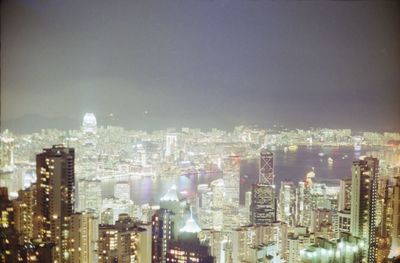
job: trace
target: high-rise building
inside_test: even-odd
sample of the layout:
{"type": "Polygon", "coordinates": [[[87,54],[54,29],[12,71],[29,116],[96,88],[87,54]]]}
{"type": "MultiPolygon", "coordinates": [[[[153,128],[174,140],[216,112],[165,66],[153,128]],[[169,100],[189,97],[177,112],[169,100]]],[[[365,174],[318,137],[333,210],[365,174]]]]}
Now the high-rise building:
{"type": "Polygon", "coordinates": [[[240,182],[240,156],[231,156],[224,160],[223,174],[224,188],[223,215],[223,226],[225,230],[230,230],[234,228],[239,226],[239,217],[237,216],[239,213],[240,182]]]}
{"type": "Polygon", "coordinates": [[[141,227],[126,214],[121,214],[115,224],[116,225],[99,225],[99,241],[98,245],[99,257],[99,263],[111,263],[116,262],[133,263],[137,262],[150,263],[152,258],[148,255],[151,250],[151,241],[148,245],[152,230],[141,227]]]}
{"type": "Polygon", "coordinates": [[[343,210],[338,212],[338,223],[337,232],[339,233],[341,232],[346,233],[350,233],[351,221],[351,211],[349,210],[343,210]]]}
{"type": "Polygon", "coordinates": [[[392,241],[391,251],[391,255],[395,256],[400,255],[400,177],[396,177],[396,183],[393,188],[392,209],[393,209],[392,216],[392,231],[391,235],[392,241]]]}
{"type": "Polygon", "coordinates": [[[350,178],[346,178],[348,179],[344,179],[340,180],[340,190],[339,194],[338,211],[345,210],[350,210],[351,208],[351,193],[352,179],[350,178]]]}
{"type": "Polygon", "coordinates": [[[201,230],[195,221],[192,215],[186,222],[183,228],[180,229],[178,239],[170,241],[169,248],[167,254],[167,262],[185,263],[188,262],[211,263],[214,263],[214,258],[210,254],[208,246],[204,244],[202,244],[198,236],[201,230]]]}
{"type": "Polygon", "coordinates": [[[10,172],[14,170],[14,139],[11,135],[7,129],[0,137],[0,169],[1,171],[10,172]]]}
{"type": "Polygon", "coordinates": [[[341,233],[339,240],[329,240],[324,238],[318,237],[313,245],[309,246],[301,251],[301,262],[308,263],[342,262],[345,263],[362,262],[362,253],[363,243],[360,238],[354,237],[347,233],[341,233]]]}
{"type": "Polygon", "coordinates": [[[276,221],[275,187],[273,185],[259,184],[254,184],[252,190],[251,216],[251,223],[257,225],[270,224],[276,221]]]}
{"type": "Polygon", "coordinates": [[[281,182],[280,192],[279,205],[279,220],[280,220],[289,224],[290,225],[294,225],[295,223],[295,207],[296,199],[295,190],[295,186],[293,182],[281,182]]]}
{"type": "Polygon", "coordinates": [[[163,209],[168,210],[172,212],[171,217],[174,226],[173,231],[173,237],[177,237],[180,227],[182,227],[184,222],[183,223],[184,213],[184,207],[182,207],[178,197],[177,190],[176,186],[174,184],[168,191],[165,195],[160,198],[160,208],[163,209]]]}
{"type": "Polygon", "coordinates": [[[166,262],[166,257],[170,240],[174,238],[173,233],[173,220],[172,222],[173,213],[169,210],[163,209],[159,209],[161,210],[156,211],[152,218],[152,262],[155,263],[162,262],[166,262]]]}
{"type": "Polygon", "coordinates": [[[19,238],[19,243],[22,244],[30,241],[33,237],[33,212],[35,201],[35,197],[36,185],[34,184],[28,188],[23,190],[18,191],[18,198],[12,201],[14,209],[15,229],[19,238]]]}
{"type": "Polygon", "coordinates": [[[332,222],[332,214],[331,210],[324,208],[319,208],[312,211],[311,222],[311,227],[310,229],[312,233],[320,232],[323,225],[327,223],[331,224],[332,222]]]}
{"type": "Polygon", "coordinates": [[[14,211],[12,203],[9,199],[8,193],[8,189],[5,187],[0,187],[0,236],[1,234],[0,243],[0,263],[12,262],[16,262],[12,258],[17,254],[17,250],[15,248],[15,244],[17,244],[16,236],[16,232],[14,226],[14,211]]]}
{"type": "Polygon", "coordinates": [[[82,262],[91,263],[97,263],[98,261],[97,253],[98,231],[98,217],[95,213],[91,212],[86,212],[82,213],[76,213],[71,216],[70,228],[71,236],[69,240],[70,244],[70,256],[69,263],[78,263],[82,262]]]}
{"type": "Polygon", "coordinates": [[[95,116],[94,113],[85,113],[82,124],[82,129],[83,133],[88,134],[96,134],[97,130],[97,121],[95,116]]]}
{"type": "Polygon", "coordinates": [[[289,233],[288,238],[288,245],[287,262],[290,263],[298,263],[300,260],[300,251],[311,244],[313,239],[309,232],[308,233],[307,227],[303,227],[299,226],[293,229],[293,232],[289,233]]]}
{"type": "Polygon", "coordinates": [[[102,201],[101,190],[101,182],[100,180],[92,179],[82,179],[78,181],[77,197],[78,195],[78,207],[77,211],[81,212],[86,210],[89,209],[93,210],[97,214],[99,215],[101,210],[102,201]]]}
{"type": "Polygon", "coordinates": [[[274,178],[273,157],[272,153],[262,149],[260,153],[259,172],[259,182],[252,187],[252,193],[251,216],[251,223],[256,224],[269,224],[276,221],[277,212],[276,205],[275,191],[274,178]]]}
{"type": "Polygon", "coordinates": [[[376,248],[376,214],[377,196],[379,164],[379,160],[371,157],[367,157],[362,160],[354,161],[352,167],[352,181],[351,204],[351,225],[350,229],[352,235],[363,239],[366,243],[365,252],[368,263],[375,263],[377,254],[376,248]]]}
{"type": "Polygon", "coordinates": [[[389,181],[384,179],[383,183],[384,191],[384,195],[382,199],[381,212],[381,219],[379,227],[377,233],[376,246],[377,244],[377,254],[376,258],[377,262],[387,262],[390,251],[390,248],[391,244],[389,232],[387,227],[388,215],[388,204],[389,200],[388,193],[389,195],[388,187],[389,181]]]}
{"type": "Polygon", "coordinates": [[[274,185],[274,174],[273,157],[273,153],[266,150],[267,149],[262,149],[260,153],[259,174],[259,183],[265,184],[268,185],[274,185]]]}
{"type": "Polygon", "coordinates": [[[165,157],[166,155],[167,157],[173,155],[175,152],[177,144],[177,134],[175,133],[168,133],[166,136],[165,157]]]}
{"type": "Polygon", "coordinates": [[[35,231],[36,237],[44,242],[54,244],[53,250],[54,254],[53,262],[59,262],[57,263],[67,262],[69,258],[68,245],[68,241],[71,237],[69,230],[72,215],[74,211],[74,149],[65,147],[62,145],[55,145],[51,148],[45,150],[36,156],[37,172],[36,196],[35,223],[35,231]]]}
{"type": "Polygon", "coordinates": [[[130,187],[129,182],[117,182],[114,187],[114,197],[119,199],[129,201],[131,200],[130,195],[130,187]]]}

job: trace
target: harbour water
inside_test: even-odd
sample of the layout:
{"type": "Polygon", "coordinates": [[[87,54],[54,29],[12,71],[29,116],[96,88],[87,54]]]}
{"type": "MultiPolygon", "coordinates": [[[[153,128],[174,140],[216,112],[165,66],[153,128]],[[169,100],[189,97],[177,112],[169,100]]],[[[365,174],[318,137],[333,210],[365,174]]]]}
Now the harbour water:
{"type": "MultiPolygon", "coordinates": [[[[315,146],[311,147],[303,146],[299,146],[297,151],[284,151],[284,149],[278,149],[274,151],[274,162],[275,184],[278,190],[282,181],[292,181],[296,183],[305,179],[305,174],[313,169],[316,175],[314,179],[317,182],[323,182],[329,185],[339,185],[339,179],[351,177],[351,165],[352,161],[357,159],[371,149],[364,148],[360,151],[355,151],[353,147],[327,147],[315,146]],[[333,162],[329,163],[328,158],[332,158],[333,162]]],[[[174,183],[183,196],[190,196],[195,194],[198,183],[208,183],[220,177],[218,175],[200,174],[201,175],[181,176],[162,178],[153,178],[149,177],[137,178],[133,178],[129,181],[131,188],[131,199],[137,204],[157,204],[161,196],[165,194],[174,183]]],[[[258,159],[252,160],[245,160],[241,162],[241,202],[243,202],[245,192],[251,190],[251,185],[257,182],[258,178],[258,159]]],[[[102,196],[112,196],[115,182],[113,180],[102,183],[102,196]]]]}

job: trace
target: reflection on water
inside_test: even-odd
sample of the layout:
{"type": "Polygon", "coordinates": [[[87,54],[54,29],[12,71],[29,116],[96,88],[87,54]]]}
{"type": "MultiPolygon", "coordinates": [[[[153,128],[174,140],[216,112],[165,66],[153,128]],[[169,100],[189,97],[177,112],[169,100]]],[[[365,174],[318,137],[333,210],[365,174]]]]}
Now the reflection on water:
{"type": "MultiPolygon", "coordinates": [[[[314,167],[316,175],[315,181],[328,183],[329,184],[338,183],[338,179],[351,176],[351,163],[365,153],[365,149],[361,152],[356,152],[353,147],[310,147],[302,146],[295,152],[288,151],[284,153],[283,149],[276,149],[274,152],[275,183],[278,190],[281,181],[289,180],[296,182],[304,179],[306,174],[314,167]],[[329,156],[333,161],[332,165],[328,163],[329,156]]],[[[200,174],[197,179],[197,175],[183,176],[179,176],[175,178],[153,178],[149,177],[130,179],[131,191],[131,197],[134,202],[138,204],[150,203],[157,204],[160,197],[165,194],[172,184],[175,184],[180,192],[189,196],[194,194],[198,183],[208,183],[220,177],[219,175],[200,174]]],[[[257,182],[258,178],[258,160],[241,161],[241,202],[243,202],[244,192],[250,190],[252,184],[257,182]]],[[[102,183],[103,196],[109,196],[113,194],[113,188],[115,181],[108,181],[102,183]]]]}

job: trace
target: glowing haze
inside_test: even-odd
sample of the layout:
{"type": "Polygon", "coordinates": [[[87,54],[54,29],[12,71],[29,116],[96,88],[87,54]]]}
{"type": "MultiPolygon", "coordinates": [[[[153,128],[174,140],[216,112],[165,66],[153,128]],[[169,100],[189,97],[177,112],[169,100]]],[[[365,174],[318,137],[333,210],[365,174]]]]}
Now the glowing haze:
{"type": "Polygon", "coordinates": [[[230,128],[239,124],[257,124],[264,128],[276,123],[292,127],[330,127],[372,130],[399,130],[400,105],[398,101],[400,94],[400,4],[395,2],[377,1],[291,1],[209,0],[72,1],[6,0],[2,2],[1,41],[1,108],[2,128],[34,129],[35,125],[48,126],[79,127],[83,112],[95,112],[99,124],[116,124],[131,128],[151,129],[178,126],[230,128]]]}

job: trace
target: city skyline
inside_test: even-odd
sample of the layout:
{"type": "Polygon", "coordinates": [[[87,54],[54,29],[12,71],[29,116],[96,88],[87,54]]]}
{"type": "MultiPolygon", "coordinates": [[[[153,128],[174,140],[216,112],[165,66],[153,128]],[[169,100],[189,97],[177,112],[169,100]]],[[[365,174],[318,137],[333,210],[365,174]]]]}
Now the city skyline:
{"type": "Polygon", "coordinates": [[[112,124],[130,129],[150,130],[170,127],[231,128],[239,124],[269,127],[278,123],[290,128],[324,127],[335,128],[351,128],[355,130],[392,131],[399,130],[400,107],[398,103],[400,80],[398,73],[400,51],[399,2],[291,2],[228,0],[214,1],[144,1],[109,3],[105,1],[78,1],[58,1],[50,3],[20,0],[2,2],[1,67],[1,127],[30,132],[45,127],[54,128],[79,127],[82,112],[93,112],[106,123],[111,112],[114,116],[112,124]],[[37,107],[45,102],[47,107],[37,107]]]}
{"type": "Polygon", "coordinates": [[[319,1],[229,0],[5,0],[1,2],[0,129],[0,263],[362,263],[400,263],[400,1],[319,1]]]}

